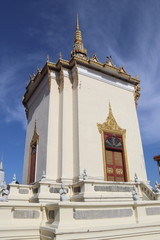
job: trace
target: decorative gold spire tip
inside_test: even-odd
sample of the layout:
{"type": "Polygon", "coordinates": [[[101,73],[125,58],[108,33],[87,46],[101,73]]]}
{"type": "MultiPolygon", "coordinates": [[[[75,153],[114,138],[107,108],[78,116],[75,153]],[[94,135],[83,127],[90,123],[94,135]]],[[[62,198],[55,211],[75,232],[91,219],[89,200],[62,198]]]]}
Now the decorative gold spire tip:
{"type": "Polygon", "coordinates": [[[47,62],[50,62],[50,58],[48,54],[47,57],[47,62]]]}
{"type": "Polygon", "coordinates": [[[59,56],[59,58],[62,59],[62,53],[60,51],[59,56]]]}
{"type": "Polygon", "coordinates": [[[79,23],[78,14],[77,12],[76,23],[76,30],[79,30],[79,23]]]}
{"type": "Polygon", "coordinates": [[[73,49],[71,53],[71,57],[75,56],[78,57],[85,59],[89,59],[87,57],[87,51],[84,47],[82,39],[82,35],[80,30],[79,23],[78,15],[77,13],[76,22],[76,29],[75,33],[74,44],[73,49]]]}

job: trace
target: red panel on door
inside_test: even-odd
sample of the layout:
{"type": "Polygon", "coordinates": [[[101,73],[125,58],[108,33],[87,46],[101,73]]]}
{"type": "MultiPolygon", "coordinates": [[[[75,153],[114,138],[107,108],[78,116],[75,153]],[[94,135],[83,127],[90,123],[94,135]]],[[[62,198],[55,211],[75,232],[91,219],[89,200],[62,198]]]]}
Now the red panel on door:
{"type": "Polygon", "coordinates": [[[107,180],[110,181],[115,181],[122,182],[126,181],[126,177],[125,164],[124,160],[123,147],[122,136],[120,135],[111,134],[106,133],[104,134],[105,140],[105,152],[106,164],[106,168],[107,180]]]}
{"type": "Polygon", "coordinates": [[[29,183],[33,183],[35,180],[35,174],[36,160],[36,155],[37,145],[35,144],[34,143],[31,147],[31,154],[30,167],[29,182],[29,183]]]}

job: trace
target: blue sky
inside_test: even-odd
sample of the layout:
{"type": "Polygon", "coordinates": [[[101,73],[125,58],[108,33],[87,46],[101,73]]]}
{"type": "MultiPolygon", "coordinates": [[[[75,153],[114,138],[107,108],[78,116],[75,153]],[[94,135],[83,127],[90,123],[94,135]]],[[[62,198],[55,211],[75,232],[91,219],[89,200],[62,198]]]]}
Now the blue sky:
{"type": "Polygon", "coordinates": [[[152,160],[154,155],[160,154],[160,126],[159,122],[160,114],[160,72],[159,68],[160,64],[160,0],[153,0],[83,0],[79,1],[75,0],[16,0],[12,1],[7,0],[1,1],[0,10],[0,137],[0,153],[4,152],[4,159],[3,163],[6,175],[6,179],[7,183],[11,182],[14,172],[17,176],[17,180],[21,182],[25,141],[25,136],[26,120],[23,107],[21,103],[27,82],[29,81],[29,75],[36,71],[37,67],[41,67],[45,64],[48,53],[52,62],[57,62],[61,51],[64,59],[69,59],[73,44],[76,13],[79,13],[80,26],[83,36],[84,45],[87,50],[90,57],[95,53],[100,61],[104,63],[107,56],[112,56],[113,61],[116,66],[124,66],[128,73],[135,77],[137,73],[141,81],[141,95],[138,106],[138,113],[145,157],[148,177],[153,185],[156,179],[160,182],[156,163],[152,160]]]}

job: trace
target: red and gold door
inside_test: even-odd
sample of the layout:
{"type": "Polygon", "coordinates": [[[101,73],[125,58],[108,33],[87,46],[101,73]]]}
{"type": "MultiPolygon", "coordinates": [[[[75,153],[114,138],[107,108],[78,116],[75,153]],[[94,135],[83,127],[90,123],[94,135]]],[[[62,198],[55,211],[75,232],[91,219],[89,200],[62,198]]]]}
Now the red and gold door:
{"type": "Polygon", "coordinates": [[[120,135],[110,134],[106,133],[104,134],[105,146],[105,161],[106,173],[106,177],[107,181],[113,181],[122,182],[126,181],[126,174],[124,156],[123,149],[123,145],[122,136],[120,135]]]}
{"type": "Polygon", "coordinates": [[[36,144],[32,144],[31,149],[31,156],[30,163],[29,178],[29,183],[33,183],[35,180],[35,174],[36,162],[36,158],[37,144],[35,143],[36,144]]]}

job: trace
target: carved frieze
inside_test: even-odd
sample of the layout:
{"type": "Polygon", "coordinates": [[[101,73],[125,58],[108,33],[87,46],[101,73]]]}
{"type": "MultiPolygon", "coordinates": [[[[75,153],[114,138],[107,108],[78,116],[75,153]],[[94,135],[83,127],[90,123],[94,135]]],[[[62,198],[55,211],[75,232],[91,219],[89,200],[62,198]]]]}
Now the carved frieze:
{"type": "Polygon", "coordinates": [[[127,130],[120,128],[115,119],[112,112],[111,106],[109,103],[109,114],[106,120],[103,124],[97,124],[100,134],[103,130],[103,132],[111,131],[121,133],[123,133],[127,130]]]}

